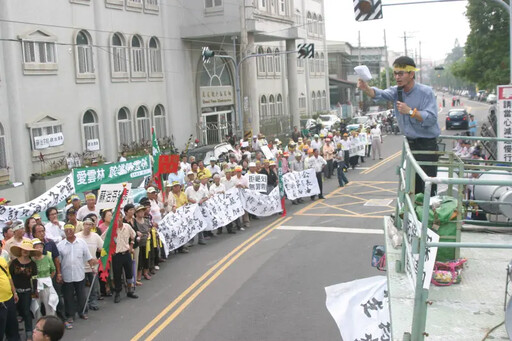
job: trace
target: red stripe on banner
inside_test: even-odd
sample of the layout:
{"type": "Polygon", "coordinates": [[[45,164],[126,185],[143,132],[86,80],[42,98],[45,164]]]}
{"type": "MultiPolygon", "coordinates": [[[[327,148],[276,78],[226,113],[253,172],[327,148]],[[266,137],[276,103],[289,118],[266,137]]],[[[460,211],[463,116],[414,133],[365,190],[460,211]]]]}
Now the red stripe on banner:
{"type": "Polygon", "coordinates": [[[281,205],[283,210],[282,217],[285,217],[286,215],[285,199],[285,197],[282,197],[281,200],[281,205]]]}

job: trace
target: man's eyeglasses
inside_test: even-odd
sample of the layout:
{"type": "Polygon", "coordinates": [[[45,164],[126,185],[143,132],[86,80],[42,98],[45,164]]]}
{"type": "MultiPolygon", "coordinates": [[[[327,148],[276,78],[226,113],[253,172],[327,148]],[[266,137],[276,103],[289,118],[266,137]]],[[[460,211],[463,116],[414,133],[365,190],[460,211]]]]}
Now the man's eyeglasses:
{"type": "Polygon", "coordinates": [[[411,72],[399,71],[394,71],[393,74],[394,72],[394,76],[398,76],[401,77],[406,73],[410,73],[411,72]]]}

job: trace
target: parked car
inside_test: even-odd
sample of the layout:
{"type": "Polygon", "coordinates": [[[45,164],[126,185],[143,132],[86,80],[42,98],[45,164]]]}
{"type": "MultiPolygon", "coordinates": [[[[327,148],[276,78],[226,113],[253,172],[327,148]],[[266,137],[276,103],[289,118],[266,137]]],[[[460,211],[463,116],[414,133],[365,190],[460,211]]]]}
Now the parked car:
{"type": "Polygon", "coordinates": [[[301,127],[305,127],[306,129],[310,130],[316,126],[316,123],[314,119],[301,119],[300,121],[300,125],[301,127]]]}
{"type": "Polygon", "coordinates": [[[489,94],[487,97],[486,102],[490,104],[492,104],[496,103],[497,99],[497,96],[494,94],[489,94]]]}
{"type": "Polygon", "coordinates": [[[366,124],[369,123],[370,118],[367,116],[356,116],[358,117],[353,117],[349,122],[346,128],[348,132],[359,129],[360,125],[364,125],[362,126],[366,128],[366,124]]]}
{"type": "Polygon", "coordinates": [[[469,121],[469,116],[468,112],[464,109],[451,109],[447,114],[445,124],[446,130],[458,128],[461,129],[468,129],[469,121]]]}
{"type": "Polygon", "coordinates": [[[321,119],[322,128],[326,128],[326,129],[330,130],[332,126],[333,126],[337,123],[341,123],[341,119],[335,115],[319,115],[320,121],[321,119]]]}
{"type": "Polygon", "coordinates": [[[203,160],[205,165],[208,165],[211,157],[215,157],[219,160],[224,159],[222,160],[227,160],[226,154],[234,150],[232,146],[229,143],[225,142],[215,145],[210,145],[200,146],[192,149],[188,151],[188,156],[194,156],[197,161],[203,160]]]}

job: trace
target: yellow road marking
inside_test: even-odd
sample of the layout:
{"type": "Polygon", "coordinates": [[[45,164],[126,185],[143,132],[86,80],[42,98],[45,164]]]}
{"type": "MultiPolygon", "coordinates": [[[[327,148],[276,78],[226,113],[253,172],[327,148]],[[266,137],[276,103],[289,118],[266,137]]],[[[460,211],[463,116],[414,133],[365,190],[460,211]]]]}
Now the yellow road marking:
{"type": "Polygon", "coordinates": [[[395,210],[393,209],[387,209],[385,210],[379,211],[368,213],[362,214],[369,217],[371,216],[369,215],[376,214],[377,214],[389,212],[393,212],[395,210]]]}
{"type": "Polygon", "coordinates": [[[360,173],[363,174],[367,174],[371,172],[376,169],[392,160],[401,154],[401,151],[399,151],[394,154],[379,162],[368,169],[360,173]]]}
{"type": "Polygon", "coordinates": [[[373,191],[369,193],[381,192],[380,191],[388,192],[396,194],[396,190],[386,189],[375,186],[368,184],[364,184],[361,186],[364,186],[376,189],[377,191],[373,191]]]}
{"type": "Polygon", "coordinates": [[[324,203],[326,202],[321,202],[321,204],[327,207],[328,207],[338,210],[345,211],[352,214],[357,215],[358,213],[345,209],[340,208],[324,203]]]}
{"type": "Polygon", "coordinates": [[[325,213],[325,214],[305,213],[306,214],[302,214],[302,216],[315,216],[320,217],[325,216],[342,217],[361,218],[384,218],[384,216],[366,216],[363,214],[354,215],[344,214],[325,213]]]}
{"type": "MultiPolygon", "coordinates": [[[[237,254],[234,256],[227,262],[213,275],[204,283],[184,302],[163,322],[144,340],[151,341],[188,306],[196,297],[218,277],[232,264],[242,255],[253,246],[260,241],[277,228],[279,224],[273,224],[274,226],[266,230],[263,234],[260,235],[248,245],[237,254]]],[[[293,217],[288,217],[283,220],[279,222],[284,224],[293,217]]]]}
{"type": "Polygon", "coordinates": [[[159,314],[151,321],[138,333],[130,341],[135,341],[140,339],[147,332],[172,309],[186,296],[196,288],[199,284],[219,267],[228,259],[246,245],[273,226],[280,223],[284,219],[279,217],[279,219],[270,224],[266,227],[249,238],[241,244],[234,249],[212,267],[184,291],[159,314]]]}

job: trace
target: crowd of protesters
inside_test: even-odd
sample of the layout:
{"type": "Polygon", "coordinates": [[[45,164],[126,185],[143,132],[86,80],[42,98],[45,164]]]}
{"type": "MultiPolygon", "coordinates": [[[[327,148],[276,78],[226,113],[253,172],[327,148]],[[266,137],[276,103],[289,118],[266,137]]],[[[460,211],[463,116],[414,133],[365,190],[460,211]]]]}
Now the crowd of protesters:
{"type": "MultiPolygon", "coordinates": [[[[182,153],[177,172],[168,175],[160,186],[149,180],[146,187],[146,196],[137,203],[129,203],[124,206],[116,224],[111,224],[115,216],[112,209],[98,210],[95,193],[86,193],[84,203],[76,193],[68,199],[60,221],[58,207],[51,207],[26,219],[11,221],[4,227],[0,263],[0,300],[3,305],[0,309],[0,340],[20,340],[19,327],[23,328],[26,340],[38,340],[38,332],[60,338],[65,329],[72,329],[76,317],[87,321],[89,312],[101,309],[98,301],[113,296],[113,303],[119,303],[124,287],[127,298],[138,299],[135,288],[143,285],[143,279],[149,281],[158,272],[160,263],[166,261],[164,248],[158,234],[158,224],[164,216],[187,204],[202,204],[214,195],[226,192],[232,188],[248,188],[250,174],[266,174],[268,194],[279,185],[277,164],[280,159],[283,174],[314,168],[320,189],[317,199],[323,199],[323,179],[337,178],[339,187],[349,183],[345,173],[365,157],[349,155],[350,145],[358,139],[358,133],[365,130],[343,133],[339,131],[316,134],[306,134],[295,127],[290,140],[283,143],[278,139],[267,141],[264,135],[254,135],[250,141],[231,141],[233,149],[219,158],[211,157],[207,163],[182,153]],[[117,225],[117,235],[109,273],[98,274],[99,261],[108,229],[117,225]],[[46,218],[44,223],[41,218],[42,213],[46,218]]],[[[207,241],[224,232],[234,234],[249,227],[251,220],[259,218],[247,213],[229,224],[214,231],[202,232],[174,252],[187,254],[194,244],[206,245],[207,241]]],[[[366,155],[380,158],[381,132],[375,127],[367,132],[369,136],[366,155]]],[[[291,200],[294,205],[302,203],[303,199],[291,200]]]]}

